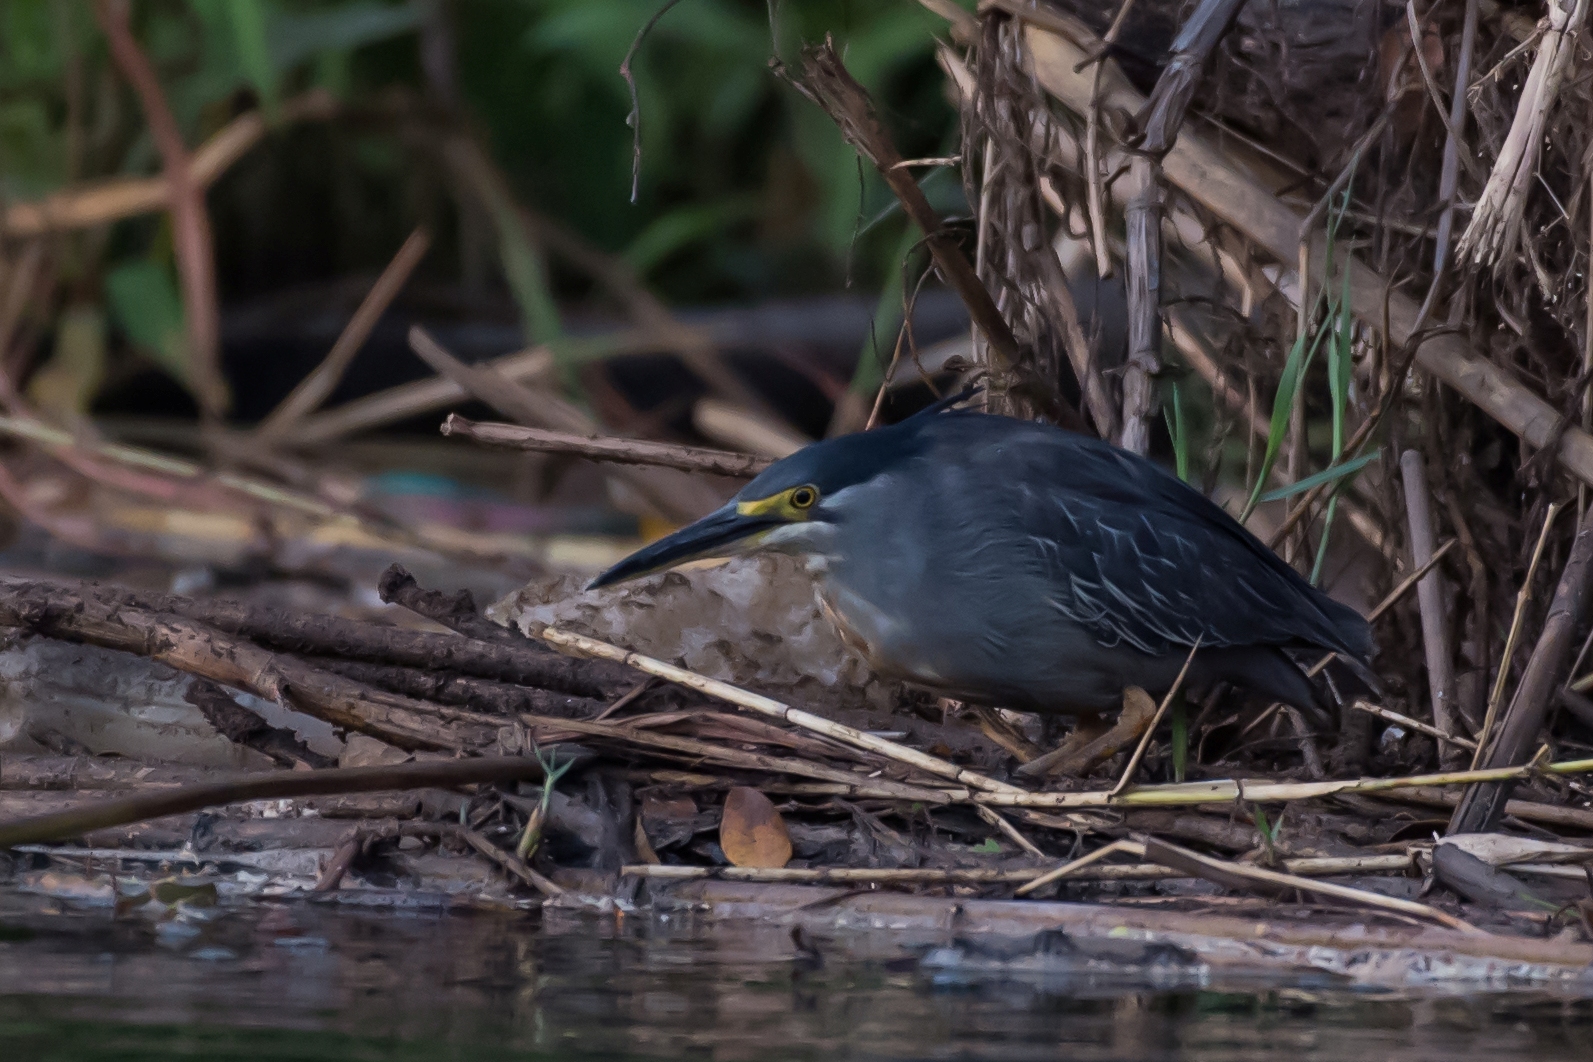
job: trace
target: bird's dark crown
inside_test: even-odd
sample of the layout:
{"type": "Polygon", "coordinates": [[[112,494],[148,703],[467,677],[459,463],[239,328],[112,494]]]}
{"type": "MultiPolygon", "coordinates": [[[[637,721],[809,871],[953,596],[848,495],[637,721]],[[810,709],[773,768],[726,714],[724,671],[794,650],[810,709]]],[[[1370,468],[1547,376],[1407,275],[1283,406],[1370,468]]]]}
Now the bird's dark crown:
{"type": "Polygon", "coordinates": [[[736,502],[750,502],[772,497],[804,485],[810,485],[817,489],[821,498],[833,496],[848,487],[868,482],[891,468],[927,452],[930,444],[923,431],[934,417],[941,415],[970,415],[969,411],[945,412],[953,405],[971,396],[977,390],[972,388],[941,400],[897,424],[884,428],[843,436],[813,444],[773,464],[749,483],[734,497],[736,502]]]}

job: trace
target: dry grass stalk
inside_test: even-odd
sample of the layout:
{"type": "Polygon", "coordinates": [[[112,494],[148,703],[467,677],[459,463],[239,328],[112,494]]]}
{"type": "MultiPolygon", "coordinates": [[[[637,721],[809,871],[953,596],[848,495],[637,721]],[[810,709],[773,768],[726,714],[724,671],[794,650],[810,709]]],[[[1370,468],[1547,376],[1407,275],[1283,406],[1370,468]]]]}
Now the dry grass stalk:
{"type": "Polygon", "coordinates": [[[1124,852],[1143,858],[1145,853],[1143,843],[1126,840],[1117,840],[1094,851],[1064,864],[1029,881],[1015,892],[1016,896],[1021,897],[1073,874],[1080,870],[1113,854],[1124,852]]]}
{"type": "Polygon", "coordinates": [[[262,421],[255,434],[265,442],[280,438],[323,403],[337,386],[382,315],[397,296],[430,247],[432,238],[424,227],[418,227],[406,239],[355,311],[323,361],[292,390],[262,421]]]}
{"type": "Polygon", "coordinates": [[[1002,815],[983,805],[976,805],[975,810],[984,821],[995,827],[1027,853],[1036,857],[1044,858],[1046,854],[1002,815]]]}
{"type": "Polygon", "coordinates": [[[609,436],[590,436],[503,423],[472,421],[451,413],[441,426],[443,436],[459,436],[486,445],[526,451],[569,454],[597,461],[656,466],[738,478],[752,478],[773,463],[767,458],[728,451],[609,436]]]}
{"type": "Polygon", "coordinates": [[[1483,753],[1487,749],[1499,707],[1502,701],[1510,670],[1524,621],[1526,609],[1533,596],[1533,587],[1539,563],[1547,543],[1554,520],[1563,506],[1559,503],[1550,503],[1523,582],[1518,592],[1511,623],[1482,726],[1477,735],[1477,748],[1470,763],[1474,770],[1480,765],[1483,753]]]}
{"type": "Polygon", "coordinates": [[[1547,26],[1539,42],[1537,55],[1522,90],[1512,125],[1460,242],[1458,253],[1479,265],[1498,264],[1515,249],[1520,239],[1527,191],[1536,174],[1547,119],[1575,50],[1575,37],[1586,18],[1589,0],[1547,0],[1547,26]]]}
{"type": "Polygon", "coordinates": [[[995,794],[1028,795],[1024,790],[960,767],[939,758],[831,721],[774,700],[637,653],[631,652],[598,640],[549,627],[537,635],[554,646],[582,655],[613,660],[761,714],[780,719],[855,747],[871,751],[973,789],[995,794]]]}
{"type": "Polygon", "coordinates": [[[697,761],[713,762],[726,766],[768,772],[783,773],[848,786],[851,793],[857,797],[925,802],[938,805],[952,802],[946,791],[894,782],[888,779],[875,779],[808,760],[751,753],[685,737],[651,733],[631,726],[547,717],[525,714],[519,719],[536,732],[539,746],[567,739],[566,735],[584,735],[611,739],[633,745],[677,753],[697,761]]]}

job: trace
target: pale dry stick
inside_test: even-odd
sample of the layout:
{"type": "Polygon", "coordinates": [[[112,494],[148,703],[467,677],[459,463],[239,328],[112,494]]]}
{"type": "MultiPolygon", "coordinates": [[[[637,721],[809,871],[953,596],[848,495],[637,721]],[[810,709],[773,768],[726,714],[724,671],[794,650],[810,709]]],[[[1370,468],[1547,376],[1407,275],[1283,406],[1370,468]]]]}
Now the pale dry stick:
{"type": "Polygon", "coordinates": [[[347,323],[323,361],[292,390],[259,424],[254,433],[261,441],[270,442],[282,437],[326,400],[341,380],[380,319],[431,247],[431,236],[422,225],[412,232],[380,275],[347,323]]]}
{"type": "Polygon", "coordinates": [[[833,738],[851,746],[874,752],[960,784],[989,793],[1028,795],[1023,789],[957,766],[945,760],[838,723],[734,686],[592,638],[549,627],[537,634],[552,645],[583,655],[615,661],[739,706],[833,738]]]}
{"type": "Polygon", "coordinates": [[[1472,769],[1476,770],[1487,747],[1509,676],[1510,668],[1524,622],[1526,609],[1533,596],[1532,589],[1535,576],[1555,518],[1563,507],[1563,503],[1550,503],[1522,585],[1518,592],[1516,603],[1494,686],[1491,692],[1482,726],[1477,735],[1477,746],[1471,762],[1472,769]]]}
{"type": "MultiPolygon", "coordinates": [[[[817,867],[813,868],[765,868],[637,864],[621,867],[621,875],[667,881],[720,880],[767,883],[819,884],[911,884],[1022,885],[1013,895],[1025,895],[1050,881],[1037,881],[1036,875],[1057,875],[1057,870],[973,868],[958,869],[817,867]]],[[[1192,876],[1158,864],[1090,866],[1104,854],[1118,851],[1136,853],[1142,846],[1130,841],[1120,841],[1101,849],[1075,862],[1086,864],[1078,869],[1061,868],[1074,880],[1141,882],[1173,880],[1192,876]]],[[[1398,873],[1410,867],[1409,854],[1348,857],[1311,857],[1283,861],[1292,875],[1332,876],[1355,873],[1398,873]]]]}
{"type": "Polygon", "coordinates": [[[1586,17],[1589,0],[1547,0],[1547,27],[1520,95],[1511,127],[1460,241],[1458,256],[1470,256],[1476,265],[1498,263],[1518,244],[1528,188],[1535,178],[1549,110],[1557,103],[1558,91],[1575,49],[1572,42],[1586,17]]]}
{"type": "Polygon", "coordinates": [[[1064,864],[1031,880],[1015,891],[1015,896],[1023,897],[1043,887],[1070,875],[1113,854],[1123,852],[1142,858],[1144,857],[1144,846],[1138,842],[1119,839],[1092,852],[1064,864]]]}
{"type": "Polygon", "coordinates": [[[1405,915],[1426,919],[1467,934],[1476,935],[1484,932],[1466,922],[1428,905],[1331,883],[1314,881],[1302,876],[1211,858],[1155,838],[1145,838],[1144,843],[1146,858],[1229,887],[1266,886],[1275,889],[1292,889],[1405,915]]]}
{"type": "Polygon", "coordinates": [[[1099,145],[1100,107],[1102,76],[1107,49],[1115,42],[1125,20],[1134,5],[1134,0],[1122,0],[1117,13],[1102,39],[1102,49],[1094,64],[1091,105],[1088,111],[1085,145],[1085,161],[1087,181],[1087,202],[1098,277],[1103,279],[1112,276],[1112,258],[1107,244],[1103,182],[1099,145]]]}
{"type": "Polygon", "coordinates": [[[1178,694],[1201,643],[1201,636],[1198,636],[1173,684],[1164,696],[1130,758],[1121,776],[1109,795],[1114,796],[1122,792],[1131,781],[1145,753],[1157,727],[1167,710],[1173,698],[1178,694]]]}
{"type": "MultiPolygon", "coordinates": [[[[1443,590],[1439,573],[1434,569],[1417,584],[1417,594],[1423,637],[1434,727],[1443,734],[1460,734],[1461,726],[1454,700],[1454,674],[1443,602],[1443,590]]],[[[1407,449],[1400,456],[1413,565],[1422,568],[1432,556],[1434,545],[1434,531],[1430,494],[1423,457],[1415,449],[1407,449]]],[[[1461,754],[1454,748],[1440,750],[1444,767],[1458,767],[1461,754]]]]}
{"type": "Polygon", "coordinates": [[[995,827],[1030,855],[1043,858],[1046,854],[1003,816],[991,809],[982,805],[976,805],[975,810],[984,821],[995,827]]]}
{"type": "MultiPolygon", "coordinates": [[[[12,238],[32,238],[52,233],[92,227],[165,209],[171,198],[170,183],[165,175],[152,177],[127,177],[77,182],[37,200],[12,202],[0,214],[0,234],[12,238]]],[[[193,179],[202,187],[208,187],[264,138],[269,129],[260,111],[251,111],[234,119],[193,151],[189,165],[193,179]]],[[[288,122],[330,118],[339,106],[330,94],[318,88],[281,104],[275,129],[288,122]]]]}
{"type": "Polygon", "coordinates": [[[1463,748],[1475,750],[1478,744],[1467,738],[1446,733],[1430,725],[1380,706],[1358,700],[1351,703],[1353,708],[1379,717],[1407,729],[1426,734],[1440,741],[1463,748]]]}
{"type": "Polygon", "coordinates": [[[450,413],[439,430],[443,436],[459,436],[489,446],[527,451],[570,454],[596,461],[658,466],[744,479],[754,477],[773,463],[770,458],[730,451],[600,435],[585,435],[497,422],[477,422],[450,413]]]}

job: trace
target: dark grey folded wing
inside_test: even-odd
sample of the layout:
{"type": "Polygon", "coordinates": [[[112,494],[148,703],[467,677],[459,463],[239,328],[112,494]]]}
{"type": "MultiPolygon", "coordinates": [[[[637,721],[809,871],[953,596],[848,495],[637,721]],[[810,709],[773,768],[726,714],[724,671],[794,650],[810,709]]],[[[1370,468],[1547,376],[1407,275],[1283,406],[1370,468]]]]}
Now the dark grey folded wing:
{"type": "Polygon", "coordinates": [[[1051,489],[1026,493],[1019,504],[1021,524],[1055,587],[1054,606],[1092,632],[1104,644],[1126,644],[1157,655],[1198,643],[1213,648],[1256,645],[1321,647],[1365,660],[1372,650],[1369,628],[1359,615],[1314,588],[1213,502],[1149,462],[1090,440],[1058,436],[1058,443],[1023,448],[1017,459],[1044,463],[1029,472],[1051,489]]]}

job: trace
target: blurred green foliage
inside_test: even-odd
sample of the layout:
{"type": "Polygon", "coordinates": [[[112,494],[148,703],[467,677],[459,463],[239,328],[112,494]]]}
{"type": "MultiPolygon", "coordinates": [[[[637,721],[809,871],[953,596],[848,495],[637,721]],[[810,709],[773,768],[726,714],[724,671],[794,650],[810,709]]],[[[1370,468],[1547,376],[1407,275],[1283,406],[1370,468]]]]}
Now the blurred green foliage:
{"type": "MultiPolygon", "coordinates": [[[[801,45],[833,34],[855,76],[871,90],[905,155],[939,155],[953,149],[956,123],[932,50],[945,25],[911,0],[685,0],[667,12],[640,45],[633,65],[641,112],[641,196],[631,204],[631,99],[619,63],[663,0],[142,0],[132,6],[134,25],[191,148],[252,107],[275,121],[285,100],[316,87],[348,105],[331,125],[284,130],[266,139],[210,190],[221,292],[228,301],[379,268],[418,220],[430,223],[444,241],[423,268],[432,282],[507,293],[526,282],[526,264],[498,255],[489,225],[485,241],[416,132],[415,115],[453,114],[452,127],[479,135],[516,198],[626,260],[672,302],[744,300],[833,289],[850,282],[876,292],[892,277],[905,226],[876,175],[858,161],[827,118],[770,71],[771,55],[797,66],[801,45]]],[[[0,0],[0,195],[8,202],[35,199],[81,181],[158,172],[160,162],[137,99],[111,64],[90,4],[68,0],[0,0]]],[[[180,379],[184,351],[169,226],[151,215],[53,240],[50,260],[55,294],[50,316],[100,307],[119,337],[180,379]]],[[[585,279],[555,270],[552,294],[562,303],[579,302],[592,291],[585,279]]],[[[944,208],[958,209],[960,189],[943,175],[934,191],[944,208]]]]}

